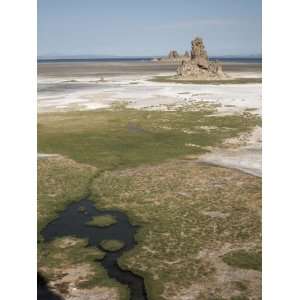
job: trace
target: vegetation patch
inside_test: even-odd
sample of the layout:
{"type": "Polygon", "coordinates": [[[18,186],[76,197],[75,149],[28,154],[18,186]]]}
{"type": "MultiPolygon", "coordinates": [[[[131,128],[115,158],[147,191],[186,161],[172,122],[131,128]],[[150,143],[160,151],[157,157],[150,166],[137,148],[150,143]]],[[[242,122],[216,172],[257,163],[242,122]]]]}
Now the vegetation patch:
{"type": "Polygon", "coordinates": [[[250,269],[257,270],[261,271],[262,265],[262,260],[261,251],[257,252],[252,252],[243,250],[239,250],[237,251],[233,251],[228,253],[223,256],[223,261],[229,265],[231,266],[240,268],[245,269],[250,269]]]}
{"type": "Polygon", "coordinates": [[[38,264],[40,272],[48,279],[53,287],[58,290],[61,294],[66,295],[70,292],[69,287],[71,283],[74,290],[74,286],[78,289],[91,289],[95,287],[106,287],[115,288],[120,297],[114,297],[114,299],[127,299],[128,296],[128,292],[127,288],[115,281],[109,278],[105,270],[98,261],[105,256],[106,253],[97,248],[89,247],[86,240],[72,237],[64,237],[62,238],[58,238],[48,243],[40,243],[38,249],[38,264]]]}
{"type": "Polygon", "coordinates": [[[94,166],[101,170],[123,169],[144,164],[155,164],[168,159],[172,159],[188,155],[203,153],[207,151],[207,147],[220,145],[225,139],[236,137],[241,133],[250,132],[256,125],[260,125],[261,121],[260,117],[249,113],[226,116],[213,115],[216,111],[216,107],[206,107],[196,111],[190,111],[186,108],[170,111],[150,111],[121,108],[114,110],[88,111],[59,113],[40,114],[38,118],[38,151],[45,153],[58,153],[68,157],[78,162],[94,166]],[[185,146],[192,144],[198,147],[191,147],[185,146]],[[208,131],[208,127],[213,129],[208,131]]]}
{"type": "Polygon", "coordinates": [[[249,300],[249,298],[248,297],[243,295],[238,295],[240,296],[235,296],[231,297],[231,299],[229,300],[249,300]]]}
{"type": "Polygon", "coordinates": [[[97,259],[101,259],[105,256],[105,252],[103,252],[97,248],[87,247],[87,241],[83,239],[79,239],[74,237],[64,237],[62,238],[58,238],[48,243],[44,243],[40,248],[39,254],[38,258],[39,258],[40,267],[43,269],[45,267],[49,269],[57,267],[61,265],[67,266],[71,266],[77,264],[95,261],[97,259]]]}
{"type": "Polygon", "coordinates": [[[114,252],[112,251],[117,251],[123,248],[124,247],[124,243],[122,241],[118,240],[103,240],[100,245],[104,250],[114,252]]]}
{"type": "MultiPolygon", "coordinates": [[[[63,295],[69,293],[69,287],[70,283],[74,284],[78,289],[89,289],[96,287],[111,288],[107,293],[115,295],[110,299],[128,299],[128,289],[122,285],[108,277],[105,270],[98,261],[104,257],[105,253],[96,248],[88,247],[86,240],[79,239],[71,237],[60,238],[50,242],[45,242],[39,232],[51,221],[57,217],[60,212],[64,210],[67,205],[71,203],[79,200],[89,193],[89,186],[93,178],[97,173],[96,168],[86,165],[77,163],[72,160],[61,157],[56,157],[38,160],[38,212],[37,216],[38,224],[38,269],[56,290],[63,295]]],[[[81,213],[85,213],[85,209],[81,209],[81,213]]],[[[104,295],[107,290],[102,290],[104,295]]]]}
{"type": "MultiPolygon", "coordinates": [[[[233,282],[237,280],[229,267],[226,282],[218,283],[218,291],[211,295],[221,271],[218,259],[225,266],[221,258],[230,249],[247,249],[250,243],[259,249],[261,227],[260,212],[261,182],[259,178],[228,169],[210,166],[180,159],[206,152],[209,147],[220,146],[226,139],[238,137],[242,133],[247,133],[262,122],[259,116],[250,113],[222,116],[215,114],[217,107],[193,105],[192,111],[187,107],[165,111],[152,111],[129,109],[122,105],[117,104],[109,110],[42,114],[38,115],[38,150],[42,153],[60,154],[61,156],[38,160],[38,232],[70,203],[78,200],[89,194],[99,209],[108,208],[122,209],[128,214],[132,223],[141,225],[137,235],[138,245],[119,259],[120,266],[144,277],[149,300],[180,299],[181,290],[200,289],[201,299],[208,299],[213,296],[228,300],[236,291],[241,292],[233,282]],[[207,254],[215,250],[219,251],[213,258],[207,254]],[[230,247],[225,252],[222,248],[225,244],[230,247]],[[202,212],[214,212],[213,216],[202,212]]],[[[125,300],[128,295],[128,289],[109,278],[97,260],[101,259],[103,252],[86,246],[86,240],[67,243],[60,239],[46,244],[39,236],[38,254],[39,258],[39,269],[52,282],[57,283],[67,270],[68,274],[85,274],[82,278],[72,277],[78,288],[113,287],[125,300]]],[[[259,298],[258,277],[248,278],[254,271],[242,274],[246,283],[245,292],[253,298],[259,298]]],[[[67,283],[59,281],[60,287],[67,291],[67,283]]],[[[242,268],[237,272],[245,272],[242,268]]]]}
{"type": "Polygon", "coordinates": [[[38,160],[38,196],[37,209],[38,231],[39,232],[43,229],[46,224],[57,217],[59,212],[63,211],[66,206],[72,202],[76,202],[88,194],[88,187],[92,179],[96,174],[96,168],[86,165],[77,163],[69,159],[61,157],[56,158],[50,158],[38,160]]]}
{"type": "MultiPolygon", "coordinates": [[[[200,289],[201,299],[210,299],[213,293],[215,297],[230,299],[232,295],[241,293],[241,287],[236,285],[237,275],[235,269],[229,267],[224,271],[224,264],[219,257],[233,248],[248,248],[248,244],[255,245],[259,250],[261,241],[261,221],[260,217],[261,179],[238,171],[223,168],[204,165],[189,161],[172,161],[154,166],[142,166],[130,169],[105,172],[94,180],[91,189],[91,198],[99,209],[107,208],[123,209],[129,216],[131,221],[141,226],[136,237],[139,242],[136,247],[122,256],[119,260],[120,266],[144,277],[149,299],[161,300],[166,299],[180,299],[181,291],[186,290],[188,295],[193,290],[200,289]],[[226,214],[226,218],[217,217],[201,213],[209,211],[217,212],[221,215],[226,214]],[[226,281],[222,281],[225,275],[221,272],[226,272],[226,281]]],[[[245,280],[245,291],[254,299],[259,299],[260,274],[248,273],[241,268],[239,276],[245,280]]]]}
{"type": "Polygon", "coordinates": [[[105,227],[110,226],[116,223],[117,223],[117,221],[113,216],[109,215],[105,215],[101,216],[96,216],[90,221],[86,223],[86,225],[91,226],[101,227],[105,227]]]}
{"type": "Polygon", "coordinates": [[[79,212],[85,214],[87,212],[85,207],[81,206],[78,208],[78,210],[79,212]]]}

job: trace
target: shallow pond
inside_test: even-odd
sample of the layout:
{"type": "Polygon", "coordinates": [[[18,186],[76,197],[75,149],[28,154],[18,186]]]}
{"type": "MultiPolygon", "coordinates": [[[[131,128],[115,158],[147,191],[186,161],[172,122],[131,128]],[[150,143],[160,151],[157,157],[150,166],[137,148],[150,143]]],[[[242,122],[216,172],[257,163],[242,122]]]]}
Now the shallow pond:
{"type": "MultiPolygon", "coordinates": [[[[46,242],[50,241],[58,237],[71,236],[87,239],[89,246],[97,247],[106,253],[105,257],[99,261],[106,270],[110,277],[125,285],[127,285],[130,291],[130,300],[147,300],[147,296],[143,278],[129,271],[122,270],[119,266],[117,261],[123,253],[133,248],[137,244],[134,237],[138,229],[138,226],[131,225],[126,214],[116,210],[97,210],[92,202],[86,199],[84,199],[67,207],[59,216],[59,217],[49,224],[46,227],[41,233],[46,242]],[[118,221],[114,224],[106,227],[91,226],[87,226],[86,223],[96,216],[108,215],[108,214],[114,217],[118,221]],[[124,247],[116,251],[107,251],[98,245],[105,240],[118,240],[124,242],[124,247]]],[[[53,298],[44,298],[38,297],[39,300],[53,298]]]]}

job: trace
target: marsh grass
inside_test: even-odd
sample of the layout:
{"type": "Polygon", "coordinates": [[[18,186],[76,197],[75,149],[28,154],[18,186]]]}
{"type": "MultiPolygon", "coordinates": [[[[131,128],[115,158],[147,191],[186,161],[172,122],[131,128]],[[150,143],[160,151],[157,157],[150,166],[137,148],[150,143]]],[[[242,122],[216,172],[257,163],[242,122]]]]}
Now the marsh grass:
{"type": "Polygon", "coordinates": [[[224,116],[212,115],[216,108],[208,108],[198,111],[188,111],[184,110],[172,111],[147,111],[122,108],[124,109],[98,111],[40,114],[38,121],[38,151],[45,153],[58,153],[68,157],[78,162],[94,166],[101,170],[123,169],[144,164],[154,164],[168,159],[172,159],[188,155],[207,152],[206,147],[219,145],[227,138],[236,137],[241,133],[250,131],[255,126],[260,124],[260,119],[257,115],[247,114],[224,116]],[[214,126],[214,130],[207,131],[200,127],[214,126]],[[141,130],[130,130],[133,125],[141,130]],[[190,144],[194,144],[198,147],[186,147],[190,144]],[[194,132],[191,135],[185,132],[194,132]]]}
{"type": "Polygon", "coordinates": [[[104,250],[113,252],[122,249],[124,247],[124,243],[122,241],[118,240],[103,240],[100,245],[104,250]]]}
{"type": "MultiPolygon", "coordinates": [[[[144,277],[149,299],[161,300],[163,294],[169,296],[174,292],[167,286],[176,285],[175,291],[187,288],[192,284],[213,282],[216,267],[213,262],[196,258],[201,249],[213,249],[226,242],[240,246],[250,241],[259,244],[260,240],[260,218],[258,214],[260,202],[260,180],[237,172],[216,167],[196,165],[190,162],[177,159],[205,152],[208,146],[219,146],[227,138],[237,137],[242,133],[249,132],[262,121],[259,116],[249,113],[221,116],[215,114],[216,108],[212,106],[199,107],[193,106],[194,111],[190,111],[187,107],[170,111],[150,111],[129,109],[122,105],[117,104],[108,110],[42,114],[38,115],[38,152],[60,154],[70,159],[61,157],[42,160],[38,161],[38,225],[39,231],[70,203],[79,200],[90,193],[98,208],[123,209],[128,215],[132,224],[142,225],[136,237],[139,243],[134,249],[123,255],[119,262],[120,266],[144,277]],[[225,219],[211,218],[200,211],[219,211],[231,217],[225,219]],[[190,143],[198,147],[187,147],[190,143]]],[[[95,253],[82,242],[78,243],[73,250],[61,250],[59,244],[45,243],[39,236],[39,268],[46,269],[49,276],[55,276],[55,266],[59,267],[62,273],[66,266],[87,262],[94,267],[94,275],[90,274],[86,280],[80,284],[84,287],[101,286],[112,286],[118,288],[122,299],[127,299],[129,291],[107,276],[104,269],[93,261],[101,256],[101,252],[95,253]]]]}
{"type": "Polygon", "coordinates": [[[101,216],[96,216],[90,221],[85,224],[88,226],[105,227],[110,226],[116,223],[117,223],[117,221],[113,216],[109,215],[105,215],[101,216]]]}
{"type": "MultiPolygon", "coordinates": [[[[97,173],[96,168],[90,166],[77,163],[69,159],[61,157],[57,158],[38,160],[38,212],[37,216],[38,222],[38,268],[45,278],[53,282],[65,276],[70,268],[79,268],[78,271],[83,278],[80,282],[76,282],[77,288],[91,288],[97,286],[112,287],[117,289],[121,300],[128,299],[129,295],[128,289],[113,279],[109,278],[105,270],[98,261],[104,257],[105,253],[98,248],[88,247],[87,240],[72,237],[58,238],[50,242],[45,242],[40,233],[44,226],[57,217],[60,212],[64,210],[66,206],[88,195],[91,182],[97,173]],[[86,269],[81,266],[88,266],[89,271],[85,273],[86,269]]],[[[69,282],[57,283],[57,287],[61,292],[65,292],[69,282]]],[[[81,206],[80,212],[85,213],[85,209],[81,206]]]]}
{"type": "Polygon", "coordinates": [[[104,258],[106,252],[103,252],[99,249],[91,247],[87,247],[88,245],[87,240],[73,237],[64,237],[62,238],[58,238],[48,243],[45,243],[40,247],[39,256],[38,256],[40,264],[49,268],[53,268],[57,267],[61,265],[70,266],[78,264],[85,262],[91,262],[104,258]]]}
{"type": "MultiPolygon", "coordinates": [[[[136,238],[138,242],[136,247],[122,256],[119,260],[120,266],[144,277],[149,299],[159,300],[171,297],[172,293],[187,289],[192,285],[201,285],[204,291],[206,286],[208,295],[213,285],[218,285],[219,293],[222,293],[222,288],[235,290],[240,293],[241,287],[230,283],[230,270],[227,275],[229,287],[223,286],[215,281],[217,265],[219,255],[199,257],[199,253],[203,251],[211,252],[220,250],[220,245],[229,244],[239,248],[254,242],[260,248],[260,194],[261,188],[260,179],[233,170],[181,161],[172,161],[154,166],[146,166],[118,171],[107,171],[93,181],[91,192],[91,198],[98,208],[116,208],[125,211],[129,216],[130,220],[141,225],[136,238]],[[226,217],[212,217],[201,213],[206,211],[215,211],[226,215],[226,217]],[[167,288],[174,285],[173,289],[167,288]]],[[[248,284],[244,283],[244,289],[248,289],[248,284]]],[[[250,289],[249,293],[260,293],[250,289]]],[[[205,295],[200,299],[209,299],[205,295]]]]}
{"type": "Polygon", "coordinates": [[[80,206],[78,209],[79,212],[85,214],[86,212],[86,208],[84,206],[80,206]]]}
{"type": "MultiPolygon", "coordinates": [[[[58,158],[38,160],[38,197],[37,208],[38,234],[45,226],[45,225],[57,217],[59,212],[63,211],[68,204],[79,200],[88,194],[88,187],[92,179],[97,173],[97,169],[87,165],[79,164],[69,159],[61,157],[58,158]]],[[[40,235],[38,239],[42,239],[40,235]]]]}
{"type": "Polygon", "coordinates": [[[253,252],[242,250],[238,250],[240,251],[233,251],[224,255],[223,257],[223,261],[229,265],[231,266],[240,268],[245,269],[251,269],[261,271],[262,265],[262,260],[261,251],[257,252],[251,251],[253,252]]]}
{"type": "Polygon", "coordinates": [[[229,299],[231,300],[248,300],[250,299],[246,296],[244,295],[240,295],[238,296],[234,296],[229,299]]]}
{"type": "Polygon", "coordinates": [[[68,275],[68,270],[77,270],[74,275],[78,272],[78,278],[75,283],[76,288],[88,289],[97,286],[113,287],[118,289],[121,300],[128,299],[129,294],[127,288],[109,277],[108,276],[105,269],[101,266],[99,262],[106,255],[99,248],[89,247],[87,240],[73,237],[65,237],[61,238],[58,238],[48,243],[39,244],[38,251],[38,265],[41,272],[47,279],[53,282],[60,282],[54,285],[59,289],[64,288],[63,292],[67,293],[67,286],[71,283],[64,280],[64,276],[68,275]]]}

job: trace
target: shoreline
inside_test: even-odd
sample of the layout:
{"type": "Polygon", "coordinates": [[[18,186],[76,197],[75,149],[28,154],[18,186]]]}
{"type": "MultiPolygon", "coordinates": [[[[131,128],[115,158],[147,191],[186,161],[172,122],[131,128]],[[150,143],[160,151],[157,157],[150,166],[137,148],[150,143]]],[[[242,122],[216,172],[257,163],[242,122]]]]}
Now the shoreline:
{"type": "Polygon", "coordinates": [[[219,103],[228,107],[232,105],[252,108],[259,108],[261,89],[260,79],[261,75],[261,66],[245,64],[226,65],[224,70],[229,76],[241,78],[239,83],[227,81],[225,85],[221,81],[213,85],[209,82],[204,82],[200,85],[195,82],[178,81],[174,82],[154,82],[156,77],[161,76],[169,77],[175,74],[176,65],[163,65],[151,62],[111,63],[96,62],[96,63],[38,64],[38,111],[42,112],[78,110],[86,110],[108,108],[113,102],[126,102],[130,108],[162,109],[161,106],[182,104],[194,101],[203,101],[219,103]]]}

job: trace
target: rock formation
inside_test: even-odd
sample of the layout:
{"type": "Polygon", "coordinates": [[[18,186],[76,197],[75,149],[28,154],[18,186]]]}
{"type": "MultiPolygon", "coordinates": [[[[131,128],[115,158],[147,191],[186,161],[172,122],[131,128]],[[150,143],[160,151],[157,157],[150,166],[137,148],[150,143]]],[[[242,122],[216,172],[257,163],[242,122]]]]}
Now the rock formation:
{"type": "Polygon", "coordinates": [[[168,55],[168,59],[175,59],[179,58],[179,55],[177,51],[175,50],[171,50],[168,55]]]}
{"type": "Polygon", "coordinates": [[[189,58],[190,58],[190,54],[189,51],[185,51],[184,57],[189,58]]]}
{"type": "Polygon", "coordinates": [[[158,62],[179,64],[184,60],[188,60],[190,59],[190,55],[188,51],[186,51],[184,55],[180,54],[175,50],[171,50],[168,55],[169,56],[158,58],[160,59],[155,59],[151,60],[155,62],[159,61],[158,62]]]}
{"type": "Polygon", "coordinates": [[[209,61],[207,53],[202,39],[197,37],[191,42],[192,46],[190,60],[183,60],[177,70],[177,74],[178,78],[183,79],[199,80],[218,79],[223,79],[228,77],[223,73],[221,64],[218,62],[213,62],[209,61]]]}

